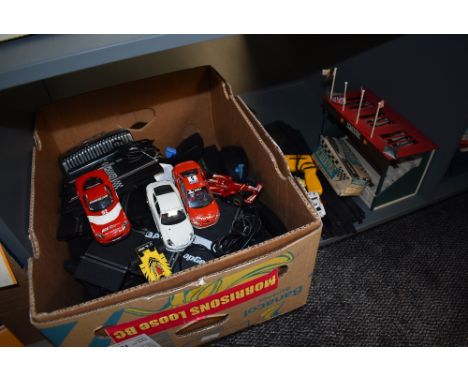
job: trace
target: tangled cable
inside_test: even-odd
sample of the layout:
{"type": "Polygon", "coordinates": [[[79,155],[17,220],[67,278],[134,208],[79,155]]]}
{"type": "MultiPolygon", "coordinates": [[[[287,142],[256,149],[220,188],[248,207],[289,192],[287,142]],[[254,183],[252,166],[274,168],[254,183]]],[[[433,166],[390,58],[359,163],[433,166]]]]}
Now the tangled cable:
{"type": "Polygon", "coordinates": [[[153,146],[153,141],[148,139],[144,139],[129,143],[123,146],[118,147],[118,152],[127,159],[130,163],[134,163],[142,158],[142,156],[147,156],[156,161],[158,161],[160,157],[159,150],[153,146]]]}
{"type": "Polygon", "coordinates": [[[252,241],[255,236],[260,230],[262,226],[260,218],[255,214],[246,213],[239,208],[233,221],[229,233],[212,242],[211,250],[216,257],[218,257],[246,248],[252,241]]]}

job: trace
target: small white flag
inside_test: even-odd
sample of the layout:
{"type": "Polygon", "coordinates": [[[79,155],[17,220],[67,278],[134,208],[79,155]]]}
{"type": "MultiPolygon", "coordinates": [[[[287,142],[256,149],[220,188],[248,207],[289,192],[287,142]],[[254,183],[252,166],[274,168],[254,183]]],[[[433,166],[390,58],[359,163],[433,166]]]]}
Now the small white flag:
{"type": "Polygon", "coordinates": [[[360,99],[359,106],[355,122],[357,124],[359,121],[362,105],[364,97],[365,91],[366,90],[361,87],[361,94],[360,99]]]}
{"type": "Polygon", "coordinates": [[[382,100],[379,102],[378,103],[375,116],[371,133],[370,138],[373,138],[375,130],[378,117],[380,110],[380,109],[384,107],[384,100],[382,100]]]}

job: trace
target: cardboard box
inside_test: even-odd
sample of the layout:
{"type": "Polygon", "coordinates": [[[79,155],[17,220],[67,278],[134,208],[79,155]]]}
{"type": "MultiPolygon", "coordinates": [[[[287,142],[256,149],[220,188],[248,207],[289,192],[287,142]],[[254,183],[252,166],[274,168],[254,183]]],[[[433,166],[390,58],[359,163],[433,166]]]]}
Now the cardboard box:
{"type": "Polygon", "coordinates": [[[11,331],[5,326],[0,324],[0,347],[22,347],[23,345],[11,331]]]}
{"type": "Polygon", "coordinates": [[[300,307],[306,302],[321,232],[321,221],[304,195],[293,180],[282,155],[277,152],[277,147],[252,114],[233,94],[230,87],[212,67],[201,67],[129,83],[85,94],[49,105],[38,113],[32,177],[31,208],[31,235],[35,256],[29,263],[31,321],[53,344],[67,346],[108,346],[116,342],[147,338],[162,346],[200,345],[300,307]],[[81,304],[81,285],[63,270],[63,261],[69,257],[66,243],[55,240],[60,202],[59,195],[62,173],[58,163],[59,155],[96,133],[113,130],[119,127],[129,128],[137,122],[147,122],[145,128],[131,131],[136,139],[151,138],[157,147],[175,146],[184,138],[198,131],[207,144],[242,146],[250,159],[255,175],[265,186],[260,199],[275,210],[288,229],[287,233],[246,249],[189,269],[157,282],[142,285],[81,304]]]}

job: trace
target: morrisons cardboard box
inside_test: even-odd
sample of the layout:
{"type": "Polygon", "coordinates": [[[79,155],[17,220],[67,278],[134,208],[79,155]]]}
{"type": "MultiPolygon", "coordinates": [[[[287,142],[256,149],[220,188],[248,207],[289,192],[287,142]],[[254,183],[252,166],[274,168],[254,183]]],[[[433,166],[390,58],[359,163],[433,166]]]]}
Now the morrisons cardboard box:
{"type": "Polygon", "coordinates": [[[38,113],[32,177],[30,232],[35,254],[29,263],[31,321],[52,343],[64,346],[107,346],[117,343],[149,343],[166,346],[199,345],[262,322],[302,306],[307,299],[321,231],[320,219],[295,183],[279,150],[260,124],[240,100],[233,95],[230,87],[212,67],[201,67],[115,86],[50,104],[38,113]],[[134,126],[136,122],[146,122],[145,128],[131,131],[135,139],[151,138],[158,147],[176,146],[182,139],[198,131],[208,145],[241,145],[249,157],[255,175],[265,186],[260,199],[275,210],[288,229],[287,233],[246,249],[189,269],[157,282],[146,284],[83,303],[81,285],[64,271],[63,262],[69,257],[66,243],[57,241],[55,235],[59,219],[61,172],[58,162],[58,156],[96,133],[134,126]]]}

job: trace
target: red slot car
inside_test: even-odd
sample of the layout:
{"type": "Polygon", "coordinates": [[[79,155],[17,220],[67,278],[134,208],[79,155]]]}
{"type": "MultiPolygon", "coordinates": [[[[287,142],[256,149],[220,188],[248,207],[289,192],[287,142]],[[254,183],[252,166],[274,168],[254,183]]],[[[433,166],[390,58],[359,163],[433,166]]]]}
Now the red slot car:
{"type": "Polygon", "coordinates": [[[214,174],[208,181],[208,188],[214,195],[218,195],[224,198],[234,196],[236,196],[240,199],[234,199],[235,204],[244,203],[249,205],[253,203],[256,199],[263,188],[263,185],[259,184],[255,186],[250,185],[236,182],[229,176],[225,175],[214,174]]]}
{"type": "Polygon", "coordinates": [[[131,228],[130,223],[120,203],[111,181],[104,170],[98,169],[87,173],[77,178],[75,185],[77,194],[80,200],[90,224],[95,239],[102,244],[108,244],[118,240],[124,237],[129,233],[131,228]]]}
{"type": "Polygon", "coordinates": [[[213,196],[207,187],[206,178],[200,166],[194,161],[187,161],[176,165],[173,169],[173,177],[192,224],[196,228],[205,228],[213,225],[218,222],[220,214],[219,208],[213,196]]]}

